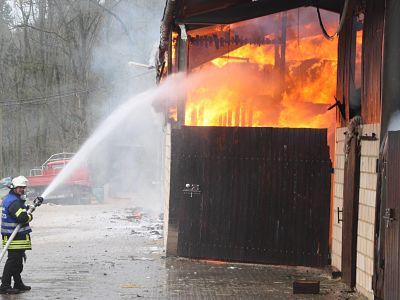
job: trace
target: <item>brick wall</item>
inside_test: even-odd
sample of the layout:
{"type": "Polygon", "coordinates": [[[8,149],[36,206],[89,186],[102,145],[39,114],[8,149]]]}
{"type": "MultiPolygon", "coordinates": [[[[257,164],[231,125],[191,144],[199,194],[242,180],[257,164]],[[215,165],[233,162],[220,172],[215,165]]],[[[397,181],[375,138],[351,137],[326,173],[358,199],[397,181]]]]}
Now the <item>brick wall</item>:
{"type": "MultiPolygon", "coordinates": [[[[375,206],[376,200],[376,188],[377,180],[376,165],[379,154],[379,138],[380,128],[378,124],[368,124],[362,126],[362,134],[370,136],[374,132],[378,139],[375,141],[361,141],[360,181],[359,200],[359,214],[357,240],[356,284],[357,290],[369,299],[373,299],[372,282],[373,269],[375,206]]],[[[335,163],[333,208],[334,208],[332,232],[332,265],[341,271],[342,233],[342,223],[338,223],[337,212],[337,206],[342,211],[343,203],[344,166],[345,162],[344,151],[345,132],[348,128],[338,128],[336,131],[336,152],[335,163]]]]}
{"type": "Polygon", "coordinates": [[[363,125],[362,131],[363,135],[371,136],[372,133],[376,133],[377,141],[369,141],[361,140],[360,180],[359,201],[359,216],[358,225],[357,248],[357,257],[356,286],[357,290],[368,297],[369,299],[373,299],[372,282],[374,251],[374,235],[375,213],[376,195],[377,179],[376,166],[379,153],[380,126],[376,124],[363,125]]]}

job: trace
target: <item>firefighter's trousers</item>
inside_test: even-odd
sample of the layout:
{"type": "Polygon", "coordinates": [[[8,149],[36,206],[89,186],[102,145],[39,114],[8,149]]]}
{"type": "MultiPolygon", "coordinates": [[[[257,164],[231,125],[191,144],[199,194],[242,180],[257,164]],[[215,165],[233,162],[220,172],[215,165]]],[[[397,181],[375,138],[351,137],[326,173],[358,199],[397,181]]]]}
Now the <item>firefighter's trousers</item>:
{"type": "Polygon", "coordinates": [[[23,270],[23,259],[25,252],[25,250],[8,250],[8,257],[4,267],[2,278],[2,286],[11,286],[11,280],[13,276],[14,282],[14,284],[18,284],[17,285],[22,283],[21,274],[23,270]]]}

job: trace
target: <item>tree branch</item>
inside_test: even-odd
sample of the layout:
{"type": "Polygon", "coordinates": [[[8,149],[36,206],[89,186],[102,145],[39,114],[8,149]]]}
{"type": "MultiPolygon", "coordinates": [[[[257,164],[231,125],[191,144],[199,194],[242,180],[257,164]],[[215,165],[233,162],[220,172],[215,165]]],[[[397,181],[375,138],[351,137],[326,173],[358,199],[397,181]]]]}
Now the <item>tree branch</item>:
{"type": "Polygon", "coordinates": [[[12,26],[13,29],[19,28],[23,28],[25,27],[29,28],[42,32],[55,35],[56,36],[66,42],[68,42],[69,41],[62,36],[56,32],[52,31],[50,31],[36,27],[32,25],[24,24],[20,24],[18,25],[12,26]]]}
{"type": "Polygon", "coordinates": [[[89,0],[90,2],[99,7],[114,17],[120,24],[123,30],[127,36],[130,42],[134,45],[134,43],[129,34],[129,32],[127,28],[121,18],[109,9],[104,6],[93,0],[89,0]]]}

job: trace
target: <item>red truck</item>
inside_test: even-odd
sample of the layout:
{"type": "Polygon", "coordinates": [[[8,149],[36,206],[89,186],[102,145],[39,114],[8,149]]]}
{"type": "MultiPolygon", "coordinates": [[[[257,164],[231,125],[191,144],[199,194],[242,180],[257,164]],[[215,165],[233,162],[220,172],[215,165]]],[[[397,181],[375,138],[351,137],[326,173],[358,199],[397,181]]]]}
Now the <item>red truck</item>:
{"type": "MultiPolygon", "coordinates": [[[[91,183],[89,177],[89,172],[87,168],[82,166],[75,169],[71,176],[66,179],[56,190],[46,197],[46,202],[61,204],[86,204],[91,202],[92,192],[91,183]]],[[[56,176],[57,176],[73,157],[74,153],[63,152],[51,155],[51,157],[44,162],[41,167],[32,169],[30,171],[30,175],[26,178],[29,180],[28,189],[28,195],[32,197],[40,196],[50,184],[56,176]]]]}

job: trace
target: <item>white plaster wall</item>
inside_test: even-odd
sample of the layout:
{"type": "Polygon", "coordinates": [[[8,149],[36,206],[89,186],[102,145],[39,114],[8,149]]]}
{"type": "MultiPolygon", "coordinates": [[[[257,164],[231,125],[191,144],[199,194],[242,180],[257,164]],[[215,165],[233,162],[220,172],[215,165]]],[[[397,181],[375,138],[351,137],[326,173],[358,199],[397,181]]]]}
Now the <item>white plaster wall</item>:
{"type": "Polygon", "coordinates": [[[164,209],[164,249],[166,249],[168,233],[169,211],[169,207],[170,185],[170,179],[171,157],[171,125],[168,123],[165,127],[164,153],[164,164],[163,183],[163,187],[164,209]]]}
{"type": "Polygon", "coordinates": [[[342,241],[342,222],[338,223],[338,218],[337,209],[342,210],[343,208],[343,194],[344,172],[345,157],[344,153],[345,139],[345,133],[348,128],[338,128],[336,131],[336,145],[335,154],[334,177],[333,210],[332,238],[332,251],[331,255],[332,259],[332,266],[333,266],[341,271],[341,263],[342,241]]]}

